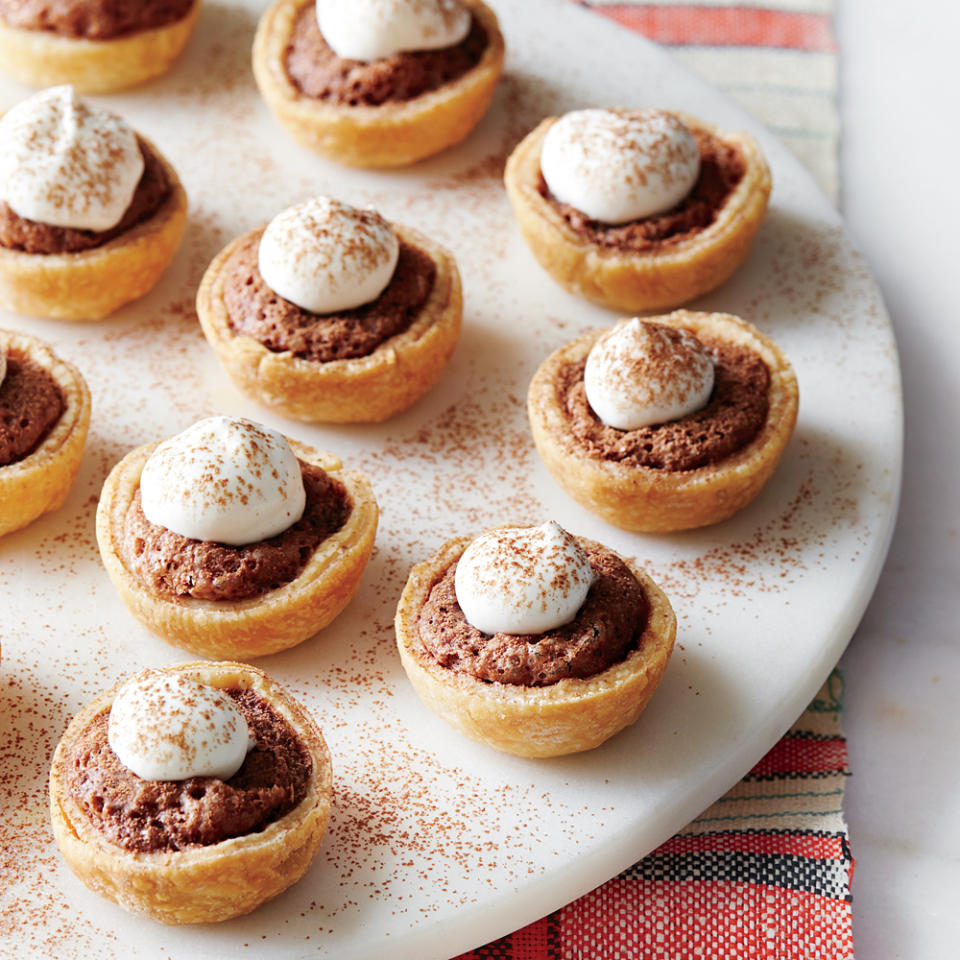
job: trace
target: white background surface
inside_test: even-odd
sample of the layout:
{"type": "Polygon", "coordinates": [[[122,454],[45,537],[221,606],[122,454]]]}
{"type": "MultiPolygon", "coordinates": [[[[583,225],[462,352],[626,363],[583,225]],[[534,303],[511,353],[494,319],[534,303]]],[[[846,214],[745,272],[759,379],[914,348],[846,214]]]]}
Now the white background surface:
{"type": "Polygon", "coordinates": [[[855,948],[860,960],[956,958],[960,952],[960,738],[958,613],[960,609],[960,519],[958,430],[960,341],[960,194],[946,183],[954,178],[960,149],[960,56],[960,8],[943,0],[837,0],[837,28],[841,57],[843,211],[851,236],[864,253],[884,294],[895,328],[901,360],[906,414],[905,472],[899,520],[888,561],[872,603],[841,664],[846,678],[845,719],[853,776],[849,781],[845,803],[856,867],[853,884],[855,948]]]}

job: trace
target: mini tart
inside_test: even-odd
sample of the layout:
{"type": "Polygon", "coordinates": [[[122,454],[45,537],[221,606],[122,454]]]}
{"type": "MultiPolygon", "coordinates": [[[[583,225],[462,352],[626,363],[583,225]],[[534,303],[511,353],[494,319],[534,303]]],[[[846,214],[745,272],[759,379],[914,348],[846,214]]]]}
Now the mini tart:
{"type": "Polygon", "coordinates": [[[201,0],[196,0],[185,16],[169,24],[104,40],[96,40],[62,35],[48,31],[13,27],[0,20],[0,62],[3,72],[22,84],[39,88],[71,83],[79,93],[109,93],[138,85],[165,73],[184,48],[200,14],[201,0]]]}
{"type": "Polygon", "coordinates": [[[355,593],[373,548],[379,511],[367,478],[357,471],[345,470],[338,458],[295,441],[289,441],[298,459],[319,466],[345,486],[353,505],[344,527],[322,541],[298,576],[282,586],[263,595],[242,600],[204,600],[161,596],[147,589],[124,564],[121,551],[125,516],[139,485],[142,468],[158,443],[141,446],[128,453],[113,469],[104,483],[97,511],[96,530],[102,561],[123,602],[138,621],[173,645],[204,656],[246,659],[267,655],[297,645],[327,625],[345,608],[355,593]]]}
{"type": "Polygon", "coordinates": [[[197,296],[197,313],[206,337],[229,377],[241,391],[285,417],[308,422],[381,422],[413,404],[437,382],[456,345],[462,324],[462,293],[459,272],[451,253],[412,228],[391,224],[400,239],[429,255],[437,268],[432,291],[411,326],[381,343],[368,356],[321,362],[296,357],[289,351],[273,352],[254,338],[233,333],[223,295],[228,276],[226,266],[234,250],[249,237],[262,234],[264,227],[234,240],[214,259],[204,275],[197,296]]]}
{"type": "Polygon", "coordinates": [[[84,813],[69,791],[67,765],[74,744],[94,719],[112,705],[120,685],[99,696],[72,719],[54,753],[49,780],[49,804],[54,837],[69,867],[89,889],[130,911],[167,924],[205,923],[224,920],[250,912],[297,881],[306,871],[321,842],[329,817],[332,793],[331,757],[319,728],[292,696],[263,672],[245,664],[229,662],[182,663],[164,669],[217,688],[252,689],[286,719],[314,761],[306,795],[296,807],[261,831],[207,845],[173,852],[134,852],[108,841],[84,813]]]}
{"type": "Polygon", "coordinates": [[[465,74],[440,88],[404,102],[390,102],[375,106],[328,103],[305,95],[291,80],[286,69],[286,54],[299,12],[315,0],[276,0],[260,20],[253,47],[253,66],[255,78],[264,100],[287,131],[305,146],[341,164],[354,167],[390,167],[408,165],[465,139],[487,110],[502,70],[505,48],[495,13],[480,0],[462,0],[485,31],[488,42],[480,62],[465,74]]]}
{"type": "Polygon", "coordinates": [[[553,278],[568,291],[610,308],[631,312],[676,307],[722,284],[745,258],[755,234],[764,217],[771,188],[770,171],[756,141],[745,132],[725,133],[697,118],[675,113],[690,129],[704,131],[736,147],[746,163],[744,175],[718,211],[713,223],[687,237],[665,241],[652,250],[634,251],[601,247],[575,231],[540,191],[540,158],[544,136],[558,118],[547,118],[518,144],[509,158],[505,170],[505,186],[522,233],[534,256],[553,278]]]}
{"type": "MultiPolygon", "coordinates": [[[[450,540],[430,559],[413,567],[396,610],[395,629],[401,662],[418,696],[431,711],[470,739],[502,751],[523,757],[550,757],[585,751],[595,747],[637,720],[663,676],[676,638],[676,618],[668,599],[642,568],[630,559],[622,558],[645,591],[649,605],[648,618],[636,648],[622,661],[587,679],[565,678],[552,685],[535,687],[491,682],[445,668],[428,653],[419,638],[418,618],[431,590],[472,541],[469,537],[450,540]]],[[[578,537],[587,546],[593,542],[578,537]]]]}
{"type": "Polygon", "coordinates": [[[64,411],[47,436],[33,452],[20,460],[0,467],[0,535],[22,528],[44,513],[55,510],[63,504],[79,470],[89,426],[91,405],[89,390],[79,370],[73,365],[56,357],[46,344],[32,336],[0,330],[0,347],[9,356],[31,361],[44,369],[58,385],[64,399],[64,411]]]}
{"type": "Polygon", "coordinates": [[[793,432],[798,410],[798,386],[792,367],[781,349],[752,325],[730,314],[679,311],[649,319],[661,324],[688,329],[699,337],[718,339],[747,348],[761,357],[770,373],[768,416],[757,435],[737,452],[713,464],[690,470],[655,469],[592,456],[571,433],[557,386],[560,371],[568,365],[583,360],[604,330],[593,331],[552,353],[537,370],[528,390],[528,411],[535,447],[555,480],[578,503],[611,524],[625,530],[645,532],[669,532],[705,526],[726,519],[756,497],[773,472],[793,432]]]}
{"type": "Polygon", "coordinates": [[[85,251],[49,254],[24,252],[0,247],[0,308],[26,315],[73,321],[89,321],[102,319],[126,303],[144,295],[155,285],[175,254],[184,233],[187,211],[187,196],[174,168],[147,139],[143,138],[162,165],[170,184],[170,193],[154,214],[105,244],[85,251]]]}

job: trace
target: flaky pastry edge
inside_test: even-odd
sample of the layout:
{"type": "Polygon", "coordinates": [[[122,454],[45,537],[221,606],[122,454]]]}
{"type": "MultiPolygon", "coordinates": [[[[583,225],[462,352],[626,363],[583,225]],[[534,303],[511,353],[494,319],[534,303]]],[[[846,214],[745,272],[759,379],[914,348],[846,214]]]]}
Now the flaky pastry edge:
{"type": "Polygon", "coordinates": [[[142,84],[166,72],[184,48],[200,15],[201,0],[196,0],[183,17],[171,23],[113,38],[98,40],[61,35],[50,31],[19,28],[0,21],[0,63],[4,72],[19,83],[39,88],[71,83],[81,94],[112,93],[142,84]]]}
{"type": "Polygon", "coordinates": [[[76,366],[57,357],[46,343],[27,334],[0,330],[0,348],[9,355],[33,361],[53,377],[63,396],[64,409],[59,419],[39,446],[19,461],[0,467],[0,536],[26,526],[42,514],[59,508],[66,499],[80,469],[89,426],[91,407],[90,393],[84,378],[76,366]]]}
{"type": "Polygon", "coordinates": [[[406,102],[389,102],[375,106],[326,103],[303,94],[290,79],[286,69],[286,54],[300,10],[315,0],[277,0],[261,17],[253,47],[253,67],[255,79],[265,101],[286,131],[305,146],[341,164],[354,167],[393,167],[411,164],[463,140],[477,124],[487,110],[503,68],[505,46],[496,15],[482,0],[462,0],[486,32],[488,42],[480,61],[472,69],[448,84],[406,102]]]}
{"type": "Polygon", "coordinates": [[[102,319],[126,303],[145,295],[157,282],[172,260],[184,233],[187,216],[187,196],[174,168],[148,139],[141,137],[162,164],[171,185],[170,194],[153,215],[101,246],[78,252],[40,254],[0,248],[0,307],[20,314],[71,321],[94,321],[102,319]]]}
{"type": "MultiPolygon", "coordinates": [[[[395,631],[401,662],[416,693],[431,711],[471,740],[522,757],[552,757],[592,749],[637,720],[659,684],[668,663],[676,635],[676,618],[667,596],[633,559],[622,558],[643,588],[649,604],[648,619],[636,648],[622,661],[587,679],[567,678],[548,686],[532,687],[483,681],[469,674],[443,668],[426,650],[419,638],[417,620],[432,588],[469,545],[472,538],[462,537],[446,542],[433,557],[414,566],[403,590],[395,615],[395,631]]],[[[601,546],[585,538],[577,538],[585,546],[601,546]]]]}
{"type": "Polygon", "coordinates": [[[622,529],[641,532],[670,532],[705,526],[721,521],[742,509],[758,495],[774,471],[792,435],[797,420],[799,397],[796,374],[782,350],[754,326],[733,315],[680,310],[647,320],[719,338],[751,350],[763,359],[770,373],[768,416],[756,437],[738,451],[715,464],[684,471],[659,470],[591,456],[569,430],[569,422],[556,387],[561,368],[585,358],[603,330],[594,330],[553,352],[536,371],[528,390],[528,414],[536,449],[554,479],[577,502],[606,521],[622,529]]]}
{"type": "Polygon", "coordinates": [[[286,889],[303,875],[319,847],[329,819],[332,795],[332,771],[329,750],[316,723],[296,700],[274,680],[253,666],[232,662],[192,662],[161,668],[221,689],[235,687],[254,690],[288,721],[313,759],[313,771],[305,797],[294,809],[258,832],[183,851],[146,853],[127,850],[108,841],[69,794],[67,765],[72,747],[94,719],[112,705],[121,683],[99,696],[72,719],[54,752],[49,778],[49,809],[54,836],[68,866],[88,888],[132,912],[166,924],[203,923],[221,921],[248,913],[286,889]]]}
{"type": "Polygon", "coordinates": [[[507,163],[503,180],[523,237],[541,266],[566,290],[612,309],[636,312],[676,307],[721,285],[744,260],[766,212],[771,186],[770,170],[755,139],[745,132],[725,132],[697,118],[672,112],[691,129],[705,131],[737,147],[746,162],[745,174],[727,198],[712,224],[681,240],[666,242],[651,250],[635,251],[603,247],[573,229],[539,189],[541,148],[547,132],[559,118],[547,117],[516,146],[507,163]]]}
{"type": "Polygon", "coordinates": [[[214,601],[156,595],[139,581],[123,563],[121,548],[124,519],[135,494],[145,462],[158,443],[147,444],[131,451],[113,468],[104,483],[97,509],[96,524],[97,541],[106,571],[130,613],[147,628],[175,646],[205,656],[247,660],[294,647],[328,625],[347,605],[357,590],[374,545],[379,511],[368,479],[358,471],[344,469],[339,458],[290,439],[291,446],[298,458],[321,468],[345,486],[352,504],[347,524],[321,542],[302,571],[290,582],[261,596],[240,600],[214,601]]]}
{"type": "Polygon", "coordinates": [[[308,422],[380,422],[411,406],[438,381],[457,344],[461,330],[463,308],[461,280],[454,258],[447,250],[412,228],[391,224],[401,240],[420,249],[432,258],[437,268],[433,288],[415,320],[407,329],[384,341],[365,357],[321,362],[295,357],[290,351],[272,352],[253,337],[237,334],[231,329],[224,296],[228,275],[226,266],[234,250],[250,236],[262,233],[262,227],[234,240],[212,261],[203,278],[197,296],[197,313],[205,335],[229,378],[244,393],[285,417],[308,422]]]}

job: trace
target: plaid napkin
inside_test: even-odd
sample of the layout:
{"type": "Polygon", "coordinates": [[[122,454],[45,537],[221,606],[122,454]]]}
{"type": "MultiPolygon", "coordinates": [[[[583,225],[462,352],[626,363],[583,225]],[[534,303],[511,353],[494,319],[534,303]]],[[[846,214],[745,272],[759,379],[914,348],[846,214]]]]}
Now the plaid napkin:
{"type": "MultiPolygon", "coordinates": [[[[695,960],[854,960],[850,887],[853,865],[842,808],[844,779],[848,774],[846,743],[840,728],[842,680],[835,671],[797,723],[739,784],[681,832],[624,873],[576,901],[501,940],[461,956],[458,960],[695,960]]],[[[829,197],[836,199],[838,182],[837,62],[831,21],[833,0],[767,0],[762,5],[743,6],[732,0],[690,0],[684,3],[604,3],[575,0],[659,42],[773,129],[811,172],[829,197]]]]}

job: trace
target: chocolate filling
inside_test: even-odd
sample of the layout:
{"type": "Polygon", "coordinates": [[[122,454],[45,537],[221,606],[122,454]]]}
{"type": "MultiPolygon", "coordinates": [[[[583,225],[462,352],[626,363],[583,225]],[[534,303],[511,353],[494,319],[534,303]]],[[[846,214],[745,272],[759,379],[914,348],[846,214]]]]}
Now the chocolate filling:
{"type": "Polygon", "coordinates": [[[769,406],[770,373],[762,358],[749,349],[699,337],[714,361],[715,375],[714,389],[705,408],[677,421],[631,430],[618,430],[601,422],[588,403],[583,379],[585,360],[568,364],[559,371],[555,390],[569,421],[571,432],[590,455],[605,460],[619,461],[629,465],[672,471],[688,471],[719,462],[749,444],[765,424],[769,406]]]}
{"type": "Polygon", "coordinates": [[[595,578],[584,603],[571,623],[538,635],[485,634],[468,623],[456,599],[454,580],[457,563],[453,563],[432,588],[419,616],[417,628],[423,647],[442,667],[471,675],[481,680],[530,687],[548,686],[566,678],[589,678],[623,660],[636,647],[647,621],[649,605],[642,587],[624,562],[613,551],[581,544],[587,552],[595,578]]]}
{"type": "Polygon", "coordinates": [[[693,129],[700,151],[701,165],[699,177],[692,190],[682,202],[670,211],[619,225],[606,224],[589,218],[574,207],[559,201],[551,194],[541,173],[538,190],[561,214],[574,231],[602,247],[638,252],[647,251],[662,244],[679,242],[713,223],[719,211],[744,175],[746,169],[744,159],[736,147],[707,132],[693,129]]]}
{"type": "Polygon", "coordinates": [[[368,356],[384,341],[406,330],[418,315],[433,289],[437,266],[430,256],[417,248],[401,241],[398,263],[390,282],[377,299],[359,307],[330,314],[311,313],[280,297],[265,282],[258,268],[260,233],[243,239],[227,260],[224,299],[230,327],[234,333],[251,337],[273,352],[289,351],[298,358],[319,362],[368,356]]]}
{"type": "Polygon", "coordinates": [[[374,106],[389,102],[404,102],[433,91],[459,78],[478,64],[488,44],[486,33],[474,17],[467,35],[460,43],[442,49],[406,52],[368,62],[341,58],[328,45],[319,28],[314,3],[306,3],[297,17],[286,55],[286,68],[289,78],[300,91],[310,98],[348,106],[366,105],[374,106]]]}
{"type": "Polygon", "coordinates": [[[197,0],[0,0],[0,18],[10,26],[22,29],[45,31],[68,37],[95,40],[106,40],[167,25],[184,18],[197,0]]]}
{"type": "Polygon", "coordinates": [[[145,167],[130,203],[118,224],[106,231],[95,231],[53,226],[20,217],[4,201],[0,200],[0,247],[35,254],[77,253],[102,246],[155,214],[171,192],[171,184],[163,165],[157,154],[139,137],[139,144],[145,167]]]}
{"type": "Polygon", "coordinates": [[[6,374],[0,386],[0,466],[5,466],[18,461],[29,455],[42,443],[59,419],[65,408],[65,401],[61,389],[49,372],[31,360],[8,355],[6,374]]]}
{"type": "Polygon", "coordinates": [[[190,539],[149,521],[143,513],[139,488],[135,493],[126,515],[119,551],[125,566],[140,583],[154,594],[164,597],[221,601],[234,601],[256,597],[289,583],[299,575],[320,543],[346,524],[352,508],[349,495],[345,487],[319,467],[301,461],[300,465],[306,492],[306,506],[302,518],[280,534],[268,539],[241,546],[190,539]]]}
{"type": "Polygon", "coordinates": [[[226,782],[214,777],[195,777],[180,781],[145,781],[124,766],[108,744],[109,710],[98,715],[74,744],[68,759],[67,789],[84,813],[109,842],[138,853],[170,852],[214,844],[230,838],[259,832],[295,808],[306,794],[313,771],[313,760],[290,723],[253,690],[229,689],[225,691],[236,702],[256,742],[239,771],[226,782]]]}

